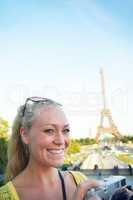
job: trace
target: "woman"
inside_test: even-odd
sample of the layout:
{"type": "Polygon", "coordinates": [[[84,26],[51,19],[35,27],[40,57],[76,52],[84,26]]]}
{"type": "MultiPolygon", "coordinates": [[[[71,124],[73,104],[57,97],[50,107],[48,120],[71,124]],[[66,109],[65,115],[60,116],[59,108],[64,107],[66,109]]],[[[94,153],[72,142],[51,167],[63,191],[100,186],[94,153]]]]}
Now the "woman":
{"type": "Polygon", "coordinates": [[[88,181],[84,175],[78,172],[62,172],[57,169],[63,164],[64,159],[64,155],[69,145],[70,141],[70,128],[66,117],[62,109],[60,104],[49,99],[45,98],[35,97],[27,98],[27,99],[24,105],[20,107],[17,115],[13,125],[12,133],[10,141],[9,150],[7,170],[7,184],[0,189],[0,200],[8,200],[6,199],[16,200],[79,200],[83,199],[88,190],[99,186],[98,182],[94,180],[88,181]]]}

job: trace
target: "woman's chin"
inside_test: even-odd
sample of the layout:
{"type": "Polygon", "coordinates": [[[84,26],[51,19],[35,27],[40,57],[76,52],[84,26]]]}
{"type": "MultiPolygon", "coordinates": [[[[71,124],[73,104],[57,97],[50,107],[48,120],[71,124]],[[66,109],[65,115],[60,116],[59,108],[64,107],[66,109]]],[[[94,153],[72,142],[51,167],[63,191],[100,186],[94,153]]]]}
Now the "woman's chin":
{"type": "Polygon", "coordinates": [[[64,159],[61,161],[60,161],[53,163],[54,167],[59,168],[57,167],[61,167],[64,163],[64,159]]]}

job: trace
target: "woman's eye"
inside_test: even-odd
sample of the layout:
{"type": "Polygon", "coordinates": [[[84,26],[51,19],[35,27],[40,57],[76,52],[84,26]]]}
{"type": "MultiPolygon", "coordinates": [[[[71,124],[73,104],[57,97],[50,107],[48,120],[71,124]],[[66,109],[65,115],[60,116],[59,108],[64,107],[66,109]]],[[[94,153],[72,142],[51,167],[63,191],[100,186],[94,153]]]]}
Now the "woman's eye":
{"type": "Polygon", "coordinates": [[[44,132],[48,134],[53,134],[54,132],[54,130],[52,129],[45,129],[44,132]]]}
{"type": "Polygon", "coordinates": [[[70,130],[71,129],[64,129],[63,132],[65,134],[69,134],[70,130]]]}

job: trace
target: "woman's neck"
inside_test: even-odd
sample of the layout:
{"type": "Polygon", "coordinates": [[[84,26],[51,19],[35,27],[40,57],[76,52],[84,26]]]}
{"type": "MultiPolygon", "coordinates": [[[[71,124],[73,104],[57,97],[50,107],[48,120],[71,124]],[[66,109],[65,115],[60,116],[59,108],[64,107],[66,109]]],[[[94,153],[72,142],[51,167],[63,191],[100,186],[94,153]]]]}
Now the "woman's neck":
{"type": "Polygon", "coordinates": [[[36,187],[42,185],[42,186],[47,184],[47,185],[51,184],[51,185],[55,183],[56,181],[57,183],[59,179],[58,170],[56,168],[52,167],[48,167],[37,165],[36,163],[30,162],[29,163],[25,169],[15,178],[17,180],[13,182],[16,182],[20,184],[21,186],[24,182],[24,185],[31,186],[31,185],[36,187]]]}

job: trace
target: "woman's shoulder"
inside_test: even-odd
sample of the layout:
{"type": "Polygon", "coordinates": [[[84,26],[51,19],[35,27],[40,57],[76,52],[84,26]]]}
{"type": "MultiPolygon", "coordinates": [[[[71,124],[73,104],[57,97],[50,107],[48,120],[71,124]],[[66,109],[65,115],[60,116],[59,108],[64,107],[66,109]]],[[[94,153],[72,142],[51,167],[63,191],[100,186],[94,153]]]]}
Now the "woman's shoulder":
{"type": "Polygon", "coordinates": [[[8,182],[4,185],[1,187],[0,188],[0,200],[18,200],[16,197],[12,182],[10,181],[8,182]]]}
{"type": "Polygon", "coordinates": [[[74,180],[76,184],[77,185],[88,179],[87,176],[85,176],[82,172],[78,171],[69,171],[69,172],[73,177],[74,180]]]}

